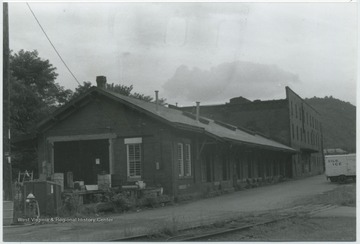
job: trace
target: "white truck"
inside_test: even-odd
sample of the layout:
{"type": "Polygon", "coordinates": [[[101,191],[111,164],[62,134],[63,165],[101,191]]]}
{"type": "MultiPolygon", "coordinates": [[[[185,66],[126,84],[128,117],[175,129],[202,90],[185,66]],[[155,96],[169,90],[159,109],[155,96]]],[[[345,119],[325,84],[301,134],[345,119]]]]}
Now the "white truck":
{"type": "Polygon", "coordinates": [[[346,154],[342,155],[329,155],[325,156],[325,174],[327,179],[330,179],[331,182],[336,182],[343,183],[349,178],[353,179],[355,182],[356,178],[356,154],[346,154]]]}

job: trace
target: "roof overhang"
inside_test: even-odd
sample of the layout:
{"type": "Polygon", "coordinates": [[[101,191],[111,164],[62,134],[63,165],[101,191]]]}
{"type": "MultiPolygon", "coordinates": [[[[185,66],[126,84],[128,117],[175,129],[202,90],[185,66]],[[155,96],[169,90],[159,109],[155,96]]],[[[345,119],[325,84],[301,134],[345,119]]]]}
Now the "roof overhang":
{"type": "Polygon", "coordinates": [[[316,150],[311,148],[300,148],[301,153],[302,152],[311,153],[318,153],[319,151],[320,150],[316,150]]]}
{"type": "Polygon", "coordinates": [[[285,148],[278,147],[265,145],[260,144],[252,143],[241,141],[236,140],[227,138],[223,138],[226,140],[235,144],[239,145],[243,145],[255,148],[259,148],[267,150],[282,152],[288,153],[291,154],[296,154],[297,151],[294,149],[289,147],[285,148]]]}

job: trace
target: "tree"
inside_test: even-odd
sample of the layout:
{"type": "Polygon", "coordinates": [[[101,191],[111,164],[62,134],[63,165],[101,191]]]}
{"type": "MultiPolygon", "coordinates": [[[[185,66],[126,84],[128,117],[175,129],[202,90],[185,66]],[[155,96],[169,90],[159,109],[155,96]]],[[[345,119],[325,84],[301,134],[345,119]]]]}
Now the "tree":
{"type": "MultiPolygon", "coordinates": [[[[67,102],[71,99],[84,93],[91,87],[91,82],[85,82],[80,86],[74,92],[61,86],[55,82],[58,75],[54,66],[47,60],[40,58],[37,51],[27,51],[21,50],[17,53],[10,53],[10,81],[11,85],[10,98],[11,114],[10,119],[12,138],[25,135],[31,132],[38,122],[50,115],[53,110],[59,107],[67,102]]],[[[12,149],[13,166],[21,170],[32,170],[37,171],[36,154],[36,146],[33,142],[29,144],[30,148],[25,146],[23,142],[22,146],[12,145],[12,149]]],[[[152,97],[137,93],[132,93],[133,86],[117,85],[112,84],[107,86],[108,89],[114,92],[148,101],[153,101],[152,97]]],[[[166,101],[161,98],[160,102],[166,101]]]]}
{"type": "Polygon", "coordinates": [[[106,89],[113,92],[121,94],[127,96],[131,96],[131,92],[133,89],[133,85],[128,86],[117,84],[111,83],[113,84],[106,84],[106,89]]]}
{"type": "Polygon", "coordinates": [[[65,89],[57,83],[55,81],[58,75],[55,71],[56,69],[48,60],[44,60],[39,57],[37,51],[27,51],[21,50],[17,53],[10,55],[11,89],[10,93],[11,109],[11,122],[12,132],[15,136],[29,133],[32,127],[40,120],[49,114],[53,109],[62,105],[69,100],[73,93],[71,90],[65,89]]]}
{"type": "MultiPolygon", "coordinates": [[[[10,81],[11,85],[10,96],[10,123],[12,139],[30,133],[36,124],[38,122],[50,114],[52,110],[60,106],[69,100],[73,92],[64,88],[55,82],[58,75],[55,68],[50,62],[39,57],[37,51],[28,51],[20,50],[17,54],[10,53],[10,81]]],[[[36,152],[36,146],[32,143],[25,144],[23,141],[22,144],[12,144],[12,158],[15,176],[18,170],[32,170],[37,171],[36,152]]]]}
{"type": "Polygon", "coordinates": [[[92,85],[91,82],[87,82],[85,81],[84,80],[83,85],[79,85],[75,90],[75,92],[73,94],[72,99],[79,96],[80,95],[84,93],[89,89],[90,89],[92,85]]]}
{"type": "MultiPolygon", "coordinates": [[[[117,93],[127,96],[132,97],[149,102],[154,101],[153,97],[139,93],[135,92],[134,93],[132,92],[133,88],[133,85],[128,86],[119,84],[115,84],[113,83],[111,84],[106,84],[106,90],[108,90],[117,93]]],[[[85,92],[92,86],[90,82],[83,82],[83,85],[77,87],[73,97],[75,97],[85,92]]],[[[162,98],[159,99],[159,104],[165,104],[166,99],[162,98]]]]}

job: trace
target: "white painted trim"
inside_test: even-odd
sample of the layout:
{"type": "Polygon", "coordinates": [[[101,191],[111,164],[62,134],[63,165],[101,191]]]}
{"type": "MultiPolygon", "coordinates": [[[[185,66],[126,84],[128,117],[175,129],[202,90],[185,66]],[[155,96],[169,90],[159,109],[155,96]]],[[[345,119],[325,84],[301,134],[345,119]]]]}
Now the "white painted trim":
{"type": "Polygon", "coordinates": [[[184,157],[185,161],[184,159],[184,176],[188,177],[191,176],[192,176],[192,162],[191,158],[192,160],[191,153],[191,145],[187,143],[188,144],[184,144],[184,145],[186,149],[185,151],[184,149],[184,154],[187,150],[188,154],[188,155],[185,154],[184,157]],[[187,166],[188,168],[188,172],[185,172],[185,165],[187,164],[186,168],[187,166]],[[189,156],[189,158],[185,158],[187,157],[185,156],[189,156]]]}
{"type": "Polygon", "coordinates": [[[178,175],[180,177],[184,177],[184,150],[183,143],[177,143],[177,160],[178,172],[179,170],[178,175]],[[179,145],[181,149],[180,151],[182,152],[179,152],[179,145]]]}
{"type": "Polygon", "coordinates": [[[96,134],[82,135],[78,135],[60,136],[51,136],[46,139],[50,142],[50,143],[64,141],[71,141],[84,140],[88,140],[107,139],[112,139],[117,137],[115,133],[106,133],[104,134],[96,134]]]}
{"type": "Polygon", "coordinates": [[[138,137],[136,138],[125,138],[124,140],[124,144],[137,144],[142,143],[142,137],[138,137]]]}
{"type": "MultiPolygon", "coordinates": [[[[127,176],[128,180],[135,180],[133,179],[141,180],[143,172],[142,170],[143,164],[142,166],[143,162],[142,153],[142,148],[141,144],[140,143],[138,143],[136,144],[140,144],[139,147],[140,145],[140,156],[141,170],[140,168],[141,172],[141,175],[139,176],[130,176],[130,167],[129,152],[129,148],[130,144],[128,144],[126,146],[127,150],[126,148],[127,153],[126,158],[127,156],[127,176]]],[[[136,143],[131,143],[131,144],[135,144],[136,143]]]]}
{"type": "Polygon", "coordinates": [[[126,145],[126,151],[127,165],[127,178],[131,177],[128,175],[130,175],[130,171],[129,167],[130,169],[129,164],[129,147],[130,146],[126,145]]]}
{"type": "Polygon", "coordinates": [[[109,172],[110,174],[114,174],[114,170],[113,166],[114,168],[113,157],[113,139],[111,138],[109,138],[109,172]]]}

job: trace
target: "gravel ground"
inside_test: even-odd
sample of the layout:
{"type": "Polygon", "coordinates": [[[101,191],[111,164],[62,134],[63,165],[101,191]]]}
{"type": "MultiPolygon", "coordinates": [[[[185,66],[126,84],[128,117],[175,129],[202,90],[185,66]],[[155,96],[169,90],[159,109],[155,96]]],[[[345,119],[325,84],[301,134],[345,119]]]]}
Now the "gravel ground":
{"type": "Polygon", "coordinates": [[[298,180],[293,180],[276,184],[237,192],[212,198],[198,200],[184,204],[126,214],[111,214],[99,217],[105,218],[106,217],[112,221],[78,222],[64,223],[36,225],[27,227],[3,228],[3,237],[5,241],[101,241],[121,238],[127,236],[142,234],[147,234],[156,228],[164,226],[175,225],[179,229],[197,225],[206,224],[238,216],[242,216],[247,213],[257,211],[265,211],[282,208],[290,205],[305,197],[311,197],[321,193],[335,189],[339,187],[339,185],[328,182],[323,175],[319,175],[298,180]]]}
{"type": "Polygon", "coordinates": [[[218,242],[227,241],[356,241],[356,218],[344,217],[335,217],[321,218],[315,217],[317,218],[303,218],[291,219],[263,226],[258,226],[246,231],[231,233],[217,237],[201,240],[199,241],[214,241],[218,242]]]}
{"type": "Polygon", "coordinates": [[[292,205],[311,204],[322,204],[335,206],[332,208],[318,212],[312,215],[303,215],[266,225],[254,227],[248,230],[231,233],[211,238],[200,240],[201,241],[215,241],[219,242],[224,241],[304,241],[356,241],[356,183],[340,185],[335,189],[309,197],[304,197],[292,205]]]}

